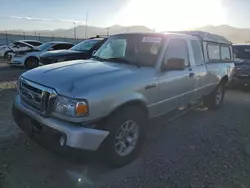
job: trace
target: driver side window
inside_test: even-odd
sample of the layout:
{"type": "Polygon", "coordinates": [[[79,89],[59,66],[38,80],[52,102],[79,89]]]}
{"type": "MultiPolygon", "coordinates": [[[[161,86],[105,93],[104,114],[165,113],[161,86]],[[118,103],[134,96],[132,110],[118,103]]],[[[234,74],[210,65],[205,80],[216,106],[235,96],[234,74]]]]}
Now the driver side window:
{"type": "Polygon", "coordinates": [[[170,39],[169,44],[168,42],[167,50],[165,55],[164,62],[168,62],[168,60],[173,59],[184,59],[186,68],[187,67],[190,67],[189,55],[188,54],[187,42],[183,39],[170,39]]]}

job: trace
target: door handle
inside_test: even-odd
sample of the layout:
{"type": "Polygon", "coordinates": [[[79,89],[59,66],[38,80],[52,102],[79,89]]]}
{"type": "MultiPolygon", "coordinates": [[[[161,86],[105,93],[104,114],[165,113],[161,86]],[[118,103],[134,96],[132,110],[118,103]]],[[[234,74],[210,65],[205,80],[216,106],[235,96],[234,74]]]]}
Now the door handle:
{"type": "Polygon", "coordinates": [[[190,74],[189,72],[189,76],[190,78],[195,76],[195,73],[191,72],[190,74]]]}

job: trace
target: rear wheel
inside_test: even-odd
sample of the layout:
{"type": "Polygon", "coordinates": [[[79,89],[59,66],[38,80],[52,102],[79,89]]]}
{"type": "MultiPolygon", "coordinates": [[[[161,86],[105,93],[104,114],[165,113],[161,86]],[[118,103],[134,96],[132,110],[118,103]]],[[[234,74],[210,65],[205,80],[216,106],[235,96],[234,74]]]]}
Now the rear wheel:
{"type": "Polygon", "coordinates": [[[29,57],[25,62],[25,68],[28,69],[32,69],[38,67],[39,63],[39,62],[38,58],[34,57],[29,57]]]}
{"type": "Polygon", "coordinates": [[[135,107],[131,106],[127,106],[119,110],[110,116],[105,122],[105,127],[110,133],[107,138],[104,142],[101,147],[101,151],[104,155],[106,160],[112,165],[117,166],[122,166],[127,164],[134,160],[139,154],[142,148],[145,139],[146,117],[141,110],[135,107]]]}
{"type": "Polygon", "coordinates": [[[213,92],[208,96],[204,98],[204,102],[205,106],[209,108],[210,109],[218,109],[221,105],[223,103],[225,92],[225,85],[223,84],[219,84],[213,92]]]}

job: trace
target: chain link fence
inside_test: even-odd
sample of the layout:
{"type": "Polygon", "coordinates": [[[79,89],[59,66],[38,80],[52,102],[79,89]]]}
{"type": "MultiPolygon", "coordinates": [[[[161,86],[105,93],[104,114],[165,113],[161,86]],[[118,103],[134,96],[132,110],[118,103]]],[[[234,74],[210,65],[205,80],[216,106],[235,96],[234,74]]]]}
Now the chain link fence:
{"type": "Polygon", "coordinates": [[[2,32],[1,34],[0,32],[0,45],[7,45],[14,41],[23,40],[37,40],[42,42],[59,41],[65,41],[70,42],[74,44],[75,44],[83,40],[85,39],[76,38],[78,39],[73,38],[63,37],[53,36],[55,35],[47,36],[42,36],[38,33],[33,33],[36,35],[26,34],[25,32],[21,33],[14,33],[16,34],[6,32],[2,32]]]}

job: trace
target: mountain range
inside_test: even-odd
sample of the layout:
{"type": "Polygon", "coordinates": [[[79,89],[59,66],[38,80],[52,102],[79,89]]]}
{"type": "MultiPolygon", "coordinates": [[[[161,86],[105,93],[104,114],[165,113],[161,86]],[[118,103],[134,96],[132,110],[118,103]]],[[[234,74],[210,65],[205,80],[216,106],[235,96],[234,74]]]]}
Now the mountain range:
{"type": "MultiPolygon", "coordinates": [[[[109,34],[109,35],[113,34],[129,32],[154,32],[154,30],[144,26],[128,26],[126,27],[118,25],[115,25],[108,28],[101,27],[89,26],[87,27],[83,25],[84,26],[77,26],[75,29],[77,38],[82,38],[89,37],[97,35],[105,35],[109,34]]],[[[245,29],[233,27],[228,25],[224,25],[216,26],[215,26],[210,25],[202,27],[188,30],[198,30],[220,35],[224,36],[231,41],[235,43],[244,43],[250,41],[250,28],[245,28],[245,29]]],[[[9,33],[16,34],[17,32],[20,33],[24,33],[24,31],[26,35],[31,35],[38,34],[42,36],[57,36],[61,37],[74,38],[74,27],[69,29],[45,30],[41,30],[34,32],[21,30],[17,31],[18,30],[12,31],[6,31],[9,33]]]]}

